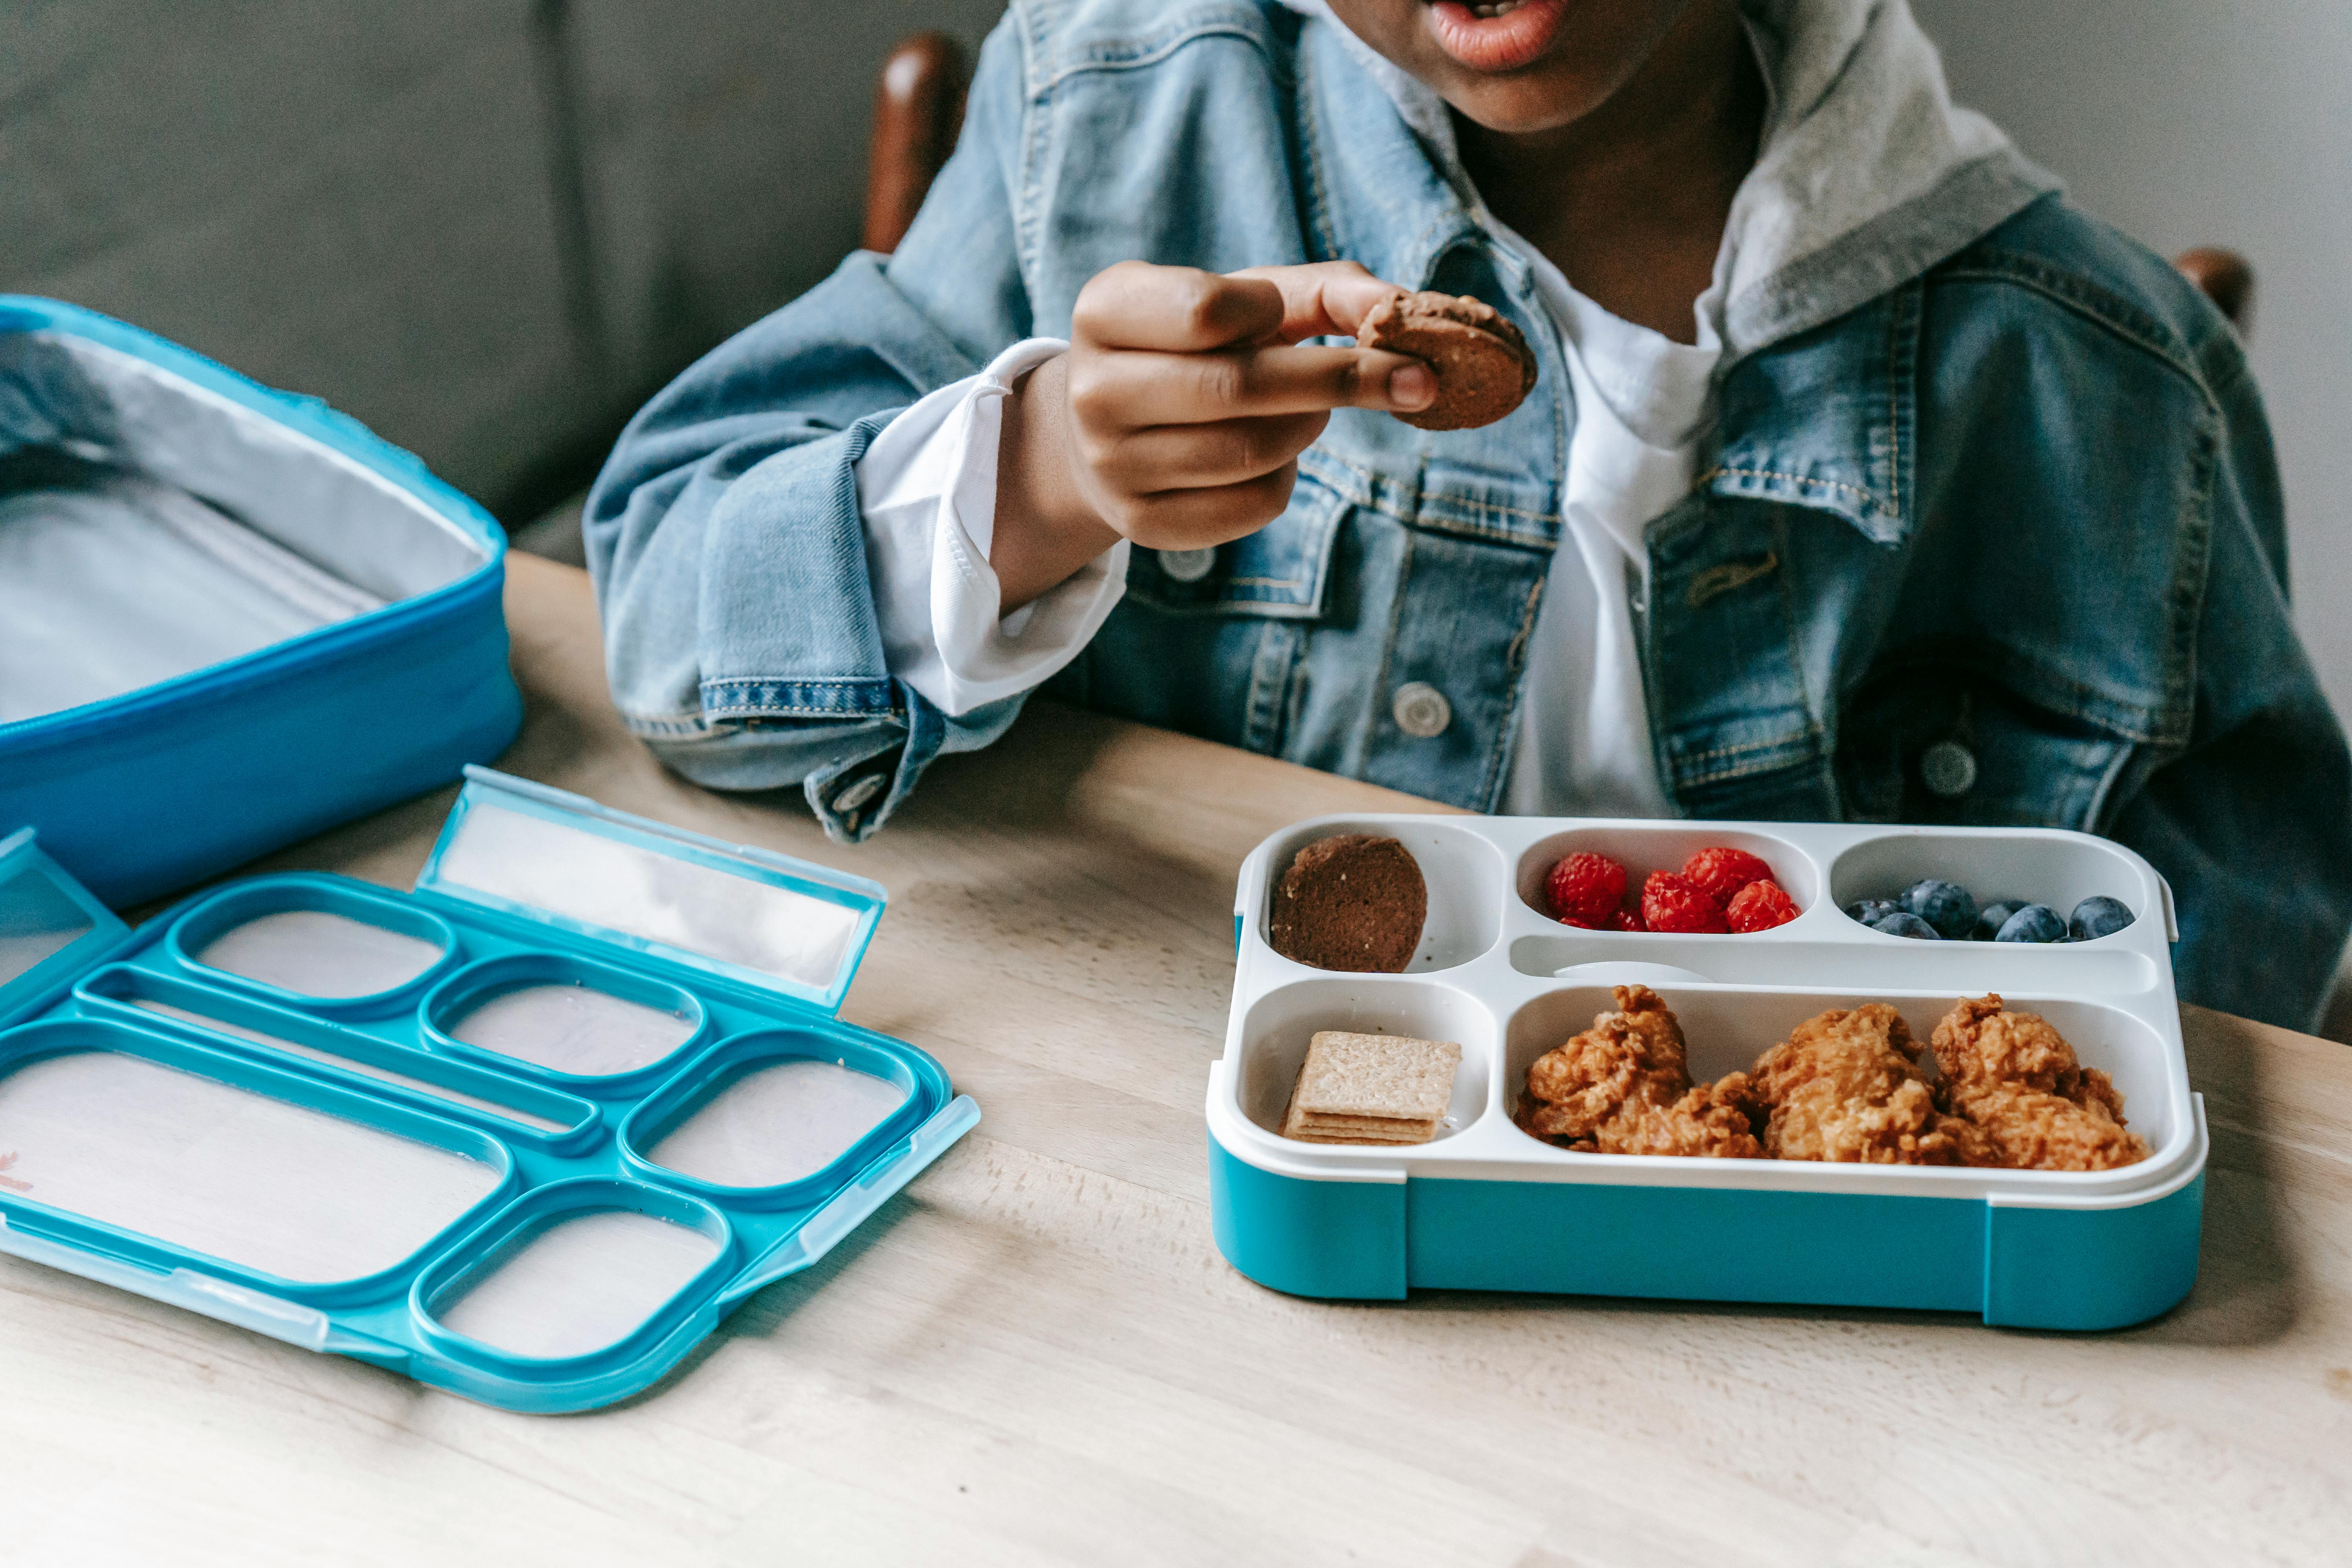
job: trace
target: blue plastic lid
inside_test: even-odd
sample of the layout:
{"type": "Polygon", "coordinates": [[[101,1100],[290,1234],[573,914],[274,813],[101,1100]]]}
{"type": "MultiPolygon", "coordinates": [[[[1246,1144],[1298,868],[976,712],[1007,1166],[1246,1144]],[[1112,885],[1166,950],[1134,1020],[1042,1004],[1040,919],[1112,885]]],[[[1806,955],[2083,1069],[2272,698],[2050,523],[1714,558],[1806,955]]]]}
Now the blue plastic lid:
{"type": "Polygon", "coordinates": [[[466,784],[416,884],[417,891],[529,919],[836,1010],[851,983],[887,899],[879,883],[751,847],[732,845],[604,807],[593,800],[471,765],[466,784]]]}
{"type": "Polygon", "coordinates": [[[0,839],[0,1024],[4,1024],[37,996],[80,969],[97,951],[113,945],[129,928],[36,846],[34,830],[27,826],[0,839]]]}

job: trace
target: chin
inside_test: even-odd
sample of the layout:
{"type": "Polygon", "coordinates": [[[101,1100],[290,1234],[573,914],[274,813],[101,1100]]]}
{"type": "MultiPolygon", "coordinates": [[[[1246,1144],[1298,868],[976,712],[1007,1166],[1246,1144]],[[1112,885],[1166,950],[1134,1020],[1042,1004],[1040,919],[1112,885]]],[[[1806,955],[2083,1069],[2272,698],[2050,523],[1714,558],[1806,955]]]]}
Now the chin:
{"type": "Polygon", "coordinates": [[[1510,134],[1540,132],[1574,122],[1609,99],[1639,65],[1687,0],[1481,0],[1475,5],[1461,0],[1332,0],[1332,9],[1363,41],[1440,93],[1461,114],[1488,130],[1510,134]]]}

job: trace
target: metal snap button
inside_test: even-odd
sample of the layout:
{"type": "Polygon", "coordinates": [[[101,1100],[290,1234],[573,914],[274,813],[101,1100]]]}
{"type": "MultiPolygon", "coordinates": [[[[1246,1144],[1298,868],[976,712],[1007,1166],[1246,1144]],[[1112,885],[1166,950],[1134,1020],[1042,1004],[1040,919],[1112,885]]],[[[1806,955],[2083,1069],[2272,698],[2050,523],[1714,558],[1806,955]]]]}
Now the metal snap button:
{"type": "Polygon", "coordinates": [[[831,806],[837,813],[845,814],[862,807],[882,792],[887,783],[887,776],[881,773],[871,773],[859,778],[843,789],[832,798],[831,806]]]}
{"type": "Polygon", "coordinates": [[[1160,568],[1169,578],[1181,583],[1195,583],[1208,576],[1214,567],[1216,552],[1213,547],[1201,549],[1160,552],[1159,557],[1160,568]]]}
{"type": "Polygon", "coordinates": [[[1402,685],[1393,695],[1392,712],[1398,727],[1407,734],[1418,738],[1433,738],[1448,729],[1451,719],[1451,704],[1442,692],[1429,683],[1415,681],[1402,685]]]}
{"type": "Polygon", "coordinates": [[[1967,746],[1956,741],[1945,740],[1931,745],[1921,756],[1919,766],[1923,782],[1930,792],[1941,797],[1955,798],[1968,794],[1977,780],[1979,770],[1977,760],[1967,746]]]}

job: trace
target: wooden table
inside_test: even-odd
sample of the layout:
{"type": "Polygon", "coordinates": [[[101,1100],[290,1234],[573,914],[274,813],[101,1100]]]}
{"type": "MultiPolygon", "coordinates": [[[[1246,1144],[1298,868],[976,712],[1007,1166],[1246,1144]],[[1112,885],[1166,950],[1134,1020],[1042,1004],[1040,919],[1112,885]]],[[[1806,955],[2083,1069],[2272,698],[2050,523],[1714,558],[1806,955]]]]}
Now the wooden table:
{"type": "MultiPolygon", "coordinates": [[[[508,603],[531,718],[504,766],[632,811],[877,877],[894,899],[845,1012],[932,1051],[986,1110],[983,1125],[816,1269],[761,1293],[662,1386],[618,1408],[572,1418],[518,1417],[33,1266],[0,1258],[0,1562],[16,1563],[998,1563],[1837,1564],[2344,1563],[2352,1552],[2352,1053],[2317,1040],[2189,1009],[2188,1047],[2213,1132],[2201,1279],[2188,1303],[2151,1326],[2096,1338],[1996,1331],[1961,1316],[1439,1294],[1390,1305],[1323,1305],[1264,1291],[1227,1268],[1209,1237],[1202,1104],[1230,994],[1230,893],[1238,860],[1273,827],[1323,810],[1415,808],[1405,797],[1192,741],[1041,705],[991,754],[944,761],[888,830],[855,851],[827,844],[797,797],[719,797],[665,773],[609,711],[585,576],[519,556],[508,603]]],[[[278,857],[406,887],[451,802],[444,791],[278,857]]]]}

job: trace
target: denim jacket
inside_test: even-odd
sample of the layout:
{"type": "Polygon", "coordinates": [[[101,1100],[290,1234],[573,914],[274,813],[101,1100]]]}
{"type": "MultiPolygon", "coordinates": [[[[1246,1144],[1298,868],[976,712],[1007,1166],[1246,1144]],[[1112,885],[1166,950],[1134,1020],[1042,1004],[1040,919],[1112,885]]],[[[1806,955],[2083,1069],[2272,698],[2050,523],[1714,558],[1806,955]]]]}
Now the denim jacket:
{"type": "MultiPolygon", "coordinates": [[[[1669,799],[1688,816],[2051,826],[2104,833],[2145,853],[2176,889],[2182,996],[2263,1019],[2306,1026],[2352,927],[2352,760],[2292,626],[2278,479],[2263,408],[2236,336],[2208,303],[2158,258],[2049,195],[1826,321],[1727,354],[1695,489],[1648,528],[1648,590],[1635,605],[1657,765],[1669,799]]],[[[1076,293],[1101,268],[1129,257],[1217,269],[1349,257],[1396,284],[1478,295],[1526,322],[1541,310],[1527,264],[1495,242],[1393,109],[1318,26],[1246,0],[1087,5],[1084,26],[1042,0],[1016,5],[983,51],[962,141],[898,252],[853,255],[830,279],[713,352],[636,416],[598,481],[586,518],[615,699],[631,727],[687,776],[722,789],[800,784],[830,833],[853,842],[879,827],[939,753],[988,744],[1013,721],[1017,698],[950,719],[888,675],[868,583],[854,463],[894,413],[1024,337],[1066,335],[1076,293]]],[[[1126,596],[1090,647],[1045,689],[1088,706],[1481,811],[1499,802],[1517,723],[1523,658],[1554,551],[1573,410],[1551,333],[1535,332],[1541,378],[1525,405],[1486,430],[1430,434],[1363,410],[1335,415],[1276,522],[1171,574],[1150,551],[1133,552],[1126,596]]]]}

